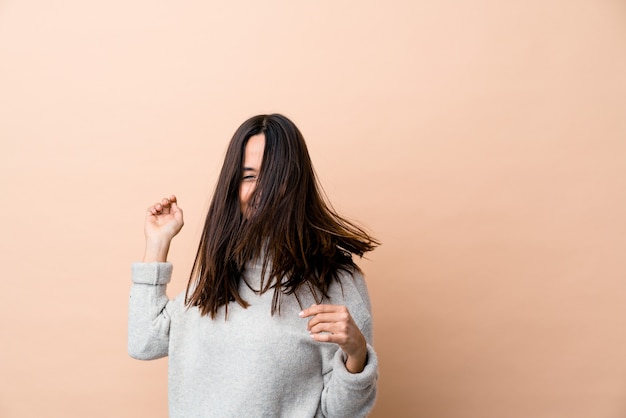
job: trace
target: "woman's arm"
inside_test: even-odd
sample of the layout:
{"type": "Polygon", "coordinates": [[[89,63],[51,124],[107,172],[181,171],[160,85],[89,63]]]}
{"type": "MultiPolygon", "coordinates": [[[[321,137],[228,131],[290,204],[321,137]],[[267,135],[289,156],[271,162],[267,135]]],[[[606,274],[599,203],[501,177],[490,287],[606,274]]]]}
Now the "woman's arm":
{"type": "Polygon", "coordinates": [[[131,357],[142,360],[150,360],[163,357],[168,354],[169,342],[170,317],[167,311],[169,300],[166,294],[166,285],[170,279],[173,266],[169,263],[152,262],[154,263],[134,263],[132,267],[132,277],[133,283],[130,291],[128,329],[128,352],[131,357]]]}
{"type": "Polygon", "coordinates": [[[166,308],[169,301],[166,292],[166,285],[171,280],[172,265],[166,262],[171,240],[179,232],[183,225],[182,209],[178,208],[175,196],[171,196],[148,208],[146,215],[145,226],[146,244],[143,263],[133,263],[132,276],[133,285],[130,291],[128,333],[128,351],[131,357],[144,360],[148,360],[162,357],[168,354],[170,318],[166,308]]]}
{"type": "Polygon", "coordinates": [[[307,327],[313,339],[323,344],[334,343],[337,350],[325,349],[323,370],[324,386],[321,396],[321,409],[324,415],[330,417],[365,417],[371,410],[375,402],[377,390],[378,360],[372,345],[372,328],[371,307],[365,282],[359,273],[343,282],[343,305],[314,305],[300,313],[302,317],[310,317],[307,327]]]}
{"type": "Polygon", "coordinates": [[[313,317],[309,320],[307,328],[314,340],[321,342],[337,343],[344,353],[346,357],[345,367],[351,373],[359,373],[364,369],[367,358],[367,342],[363,334],[354,321],[347,307],[342,305],[318,304],[304,310],[300,313],[300,317],[313,317]]]}

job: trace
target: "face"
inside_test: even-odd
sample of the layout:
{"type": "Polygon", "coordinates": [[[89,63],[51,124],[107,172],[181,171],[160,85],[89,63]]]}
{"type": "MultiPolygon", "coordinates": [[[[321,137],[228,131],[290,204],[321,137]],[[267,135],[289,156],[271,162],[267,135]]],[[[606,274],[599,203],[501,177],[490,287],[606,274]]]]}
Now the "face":
{"type": "Polygon", "coordinates": [[[240,206],[243,215],[247,217],[249,213],[249,200],[256,187],[258,176],[260,172],[265,144],[265,134],[259,134],[250,137],[244,149],[244,156],[242,178],[240,189],[240,206]]]}

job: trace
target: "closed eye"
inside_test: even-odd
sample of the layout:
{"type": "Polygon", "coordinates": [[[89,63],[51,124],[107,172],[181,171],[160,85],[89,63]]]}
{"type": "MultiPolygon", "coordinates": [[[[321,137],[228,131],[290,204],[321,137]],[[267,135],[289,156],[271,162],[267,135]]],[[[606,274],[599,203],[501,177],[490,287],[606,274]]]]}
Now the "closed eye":
{"type": "Polygon", "coordinates": [[[255,180],[257,177],[258,172],[254,169],[250,167],[244,167],[243,170],[243,175],[242,180],[246,181],[255,180]]]}

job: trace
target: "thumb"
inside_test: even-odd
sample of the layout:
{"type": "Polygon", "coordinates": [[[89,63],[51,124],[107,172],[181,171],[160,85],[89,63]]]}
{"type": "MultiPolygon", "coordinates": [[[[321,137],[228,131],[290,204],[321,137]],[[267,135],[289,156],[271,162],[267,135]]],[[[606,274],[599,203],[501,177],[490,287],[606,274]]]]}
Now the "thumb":
{"type": "Polygon", "coordinates": [[[183,215],[183,211],[176,203],[172,203],[171,207],[173,213],[176,218],[182,219],[183,215]]]}

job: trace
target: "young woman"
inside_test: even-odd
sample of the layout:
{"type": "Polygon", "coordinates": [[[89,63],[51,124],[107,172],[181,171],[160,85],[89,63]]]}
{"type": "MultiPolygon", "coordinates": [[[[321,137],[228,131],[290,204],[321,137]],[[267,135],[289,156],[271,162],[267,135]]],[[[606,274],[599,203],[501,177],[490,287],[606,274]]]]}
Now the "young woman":
{"type": "Polygon", "coordinates": [[[363,230],[336,214],[325,201],[320,191],[302,134],[290,120],[279,114],[253,116],[241,125],[231,140],[208,213],[186,292],[169,301],[165,287],[171,278],[172,265],[166,261],[171,240],[183,227],[183,213],[174,195],[148,208],[145,223],[146,247],[143,262],[133,264],[129,312],[128,350],[131,357],[146,360],[169,356],[169,417],[358,417],[367,415],[375,402],[378,371],[376,354],[372,346],[372,322],[370,302],[365,282],[352,257],[372,250],[378,243],[363,230]]]}

